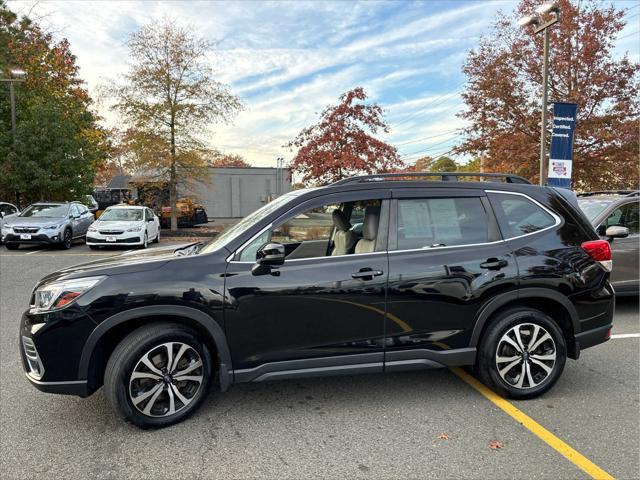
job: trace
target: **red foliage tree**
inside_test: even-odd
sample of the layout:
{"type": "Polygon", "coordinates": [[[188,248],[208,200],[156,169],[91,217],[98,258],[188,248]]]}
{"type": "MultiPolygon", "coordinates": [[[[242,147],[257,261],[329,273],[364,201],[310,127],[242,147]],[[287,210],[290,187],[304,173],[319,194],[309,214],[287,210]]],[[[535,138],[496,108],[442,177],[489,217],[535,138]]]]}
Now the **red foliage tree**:
{"type": "Polygon", "coordinates": [[[251,166],[241,155],[233,154],[220,154],[213,159],[210,163],[212,167],[237,167],[246,168],[251,166]]]}
{"type": "Polygon", "coordinates": [[[302,130],[295,139],[288,143],[286,147],[298,149],[291,166],[293,171],[302,175],[302,181],[307,184],[326,184],[347,177],[360,174],[371,174],[393,171],[403,165],[395,147],[373,137],[378,131],[389,132],[388,125],[384,122],[382,108],[376,104],[363,104],[367,97],[363,88],[357,87],[340,96],[340,104],[333,106],[329,106],[321,113],[319,122],[302,130]]]}
{"type": "MultiPolygon", "coordinates": [[[[573,170],[574,188],[579,189],[628,188],[638,186],[639,117],[639,64],[631,62],[626,55],[617,59],[612,56],[613,41],[624,25],[624,11],[611,7],[603,8],[594,0],[584,0],[576,4],[568,0],[559,0],[562,21],[550,29],[549,99],[578,103],[578,117],[575,140],[573,170]]],[[[516,173],[537,182],[538,175],[541,93],[542,34],[534,34],[532,27],[522,28],[516,25],[516,18],[531,14],[540,2],[536,0],[522,0],[512,17],[500,15],[491,35],[481,40],[479,48],[470,52],[463,70],[468,77],[468,85],[463,95],[467,109],[460,115],[471,123],[465,131],[466,140],[455,152],[483,156],[485,170],[516,173]]]]}

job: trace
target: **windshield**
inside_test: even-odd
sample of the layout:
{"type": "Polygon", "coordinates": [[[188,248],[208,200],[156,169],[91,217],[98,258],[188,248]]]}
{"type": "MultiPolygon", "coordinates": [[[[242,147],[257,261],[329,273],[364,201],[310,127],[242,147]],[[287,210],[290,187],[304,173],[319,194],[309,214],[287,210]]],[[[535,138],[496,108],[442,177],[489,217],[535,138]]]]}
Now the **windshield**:
{"type": "Polygon", "coordinates": [[[595,218],[607,208],[613,202],[612,200],[594,199],[577,199],[580,207],[590,222],[593,222],[595,218]]]}
{"type": "Polygon", "coordinates": [[[257,210],[243,219],[239,222],[220,233],[215,239],[208,243],[200,249],[199,253],[208,253],[219,249],[241,234],[246,230],[294,198],[296,194],[289,193],[281,196],[257,210]]]}
{"type": "Polygon", "coordinates": [[[66,217],[69,207],[68,205],[42,204],[38,204],[36,205],[32,205],[22,212],[19,216],[22,217],[34,217],[57,218],[61,218],[66,217]]]}
{"type": "Polygon", "coordinates": [[[116,209],[108,209],[99,217],[99,221],[142,221],[143,217],[143,209],[118,208],[116,209]]]}

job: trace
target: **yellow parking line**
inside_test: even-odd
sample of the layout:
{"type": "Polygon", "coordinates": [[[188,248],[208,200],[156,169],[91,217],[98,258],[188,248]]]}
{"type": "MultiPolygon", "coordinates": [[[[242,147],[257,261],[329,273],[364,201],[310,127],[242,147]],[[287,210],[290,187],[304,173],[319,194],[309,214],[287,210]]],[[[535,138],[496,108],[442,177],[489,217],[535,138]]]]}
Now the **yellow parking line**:
{"type": "Polygon", "coordinates": [[[456,367],[451,369],[456,375],[509,415],[515,420],[526,428],[559,453],[594,479],[613,479],[613,477],[574,449],[516,407],[506,400],[498,395],[461,369],[456,367]]]}

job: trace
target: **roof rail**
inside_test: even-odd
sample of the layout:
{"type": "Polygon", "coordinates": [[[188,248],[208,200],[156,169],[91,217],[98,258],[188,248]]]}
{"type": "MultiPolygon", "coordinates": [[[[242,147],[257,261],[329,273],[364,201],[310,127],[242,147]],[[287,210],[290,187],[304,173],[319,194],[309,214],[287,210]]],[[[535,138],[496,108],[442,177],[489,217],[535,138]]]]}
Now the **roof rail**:
{"type": "Polygon", "coordinates": [[[631,197],[640,196],[640,190],[603,190],[599,191],[585,192],[577,194],[577,196],[582,197],[594,196],[599,195],[618,195],[627,197],[631,197]]]}
{"type": "Polygon", "coordinates": [[[365,175],[347,178],[338,181],[331,184],[332,186],[356,183],[374,182],[392,179],[405,179],[413,177],[439,177],[443,181],[458,181],[458,177],[474,177],[487,178],[491,179],[496,178],[504,179],[505,183],[530,184],[530,182],[524,178],[516,175],[496,173],[462,172],[404,172],[400,173],[390,173],[365,175]]]}

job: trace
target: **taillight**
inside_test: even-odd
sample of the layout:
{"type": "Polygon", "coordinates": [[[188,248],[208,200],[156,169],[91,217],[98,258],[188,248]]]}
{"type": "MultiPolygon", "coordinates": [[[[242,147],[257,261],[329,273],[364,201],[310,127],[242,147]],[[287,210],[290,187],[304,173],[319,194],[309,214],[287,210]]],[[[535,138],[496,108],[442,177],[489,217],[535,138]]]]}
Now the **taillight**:
{"type": "Polygon", "coordinates": [[[584,251],[593,259],[601,264],[605,270],[610,271],[612,270],[612,257],[609,243],[605,240],[595,240],[582,243],[581,246],[584,251]]]}

